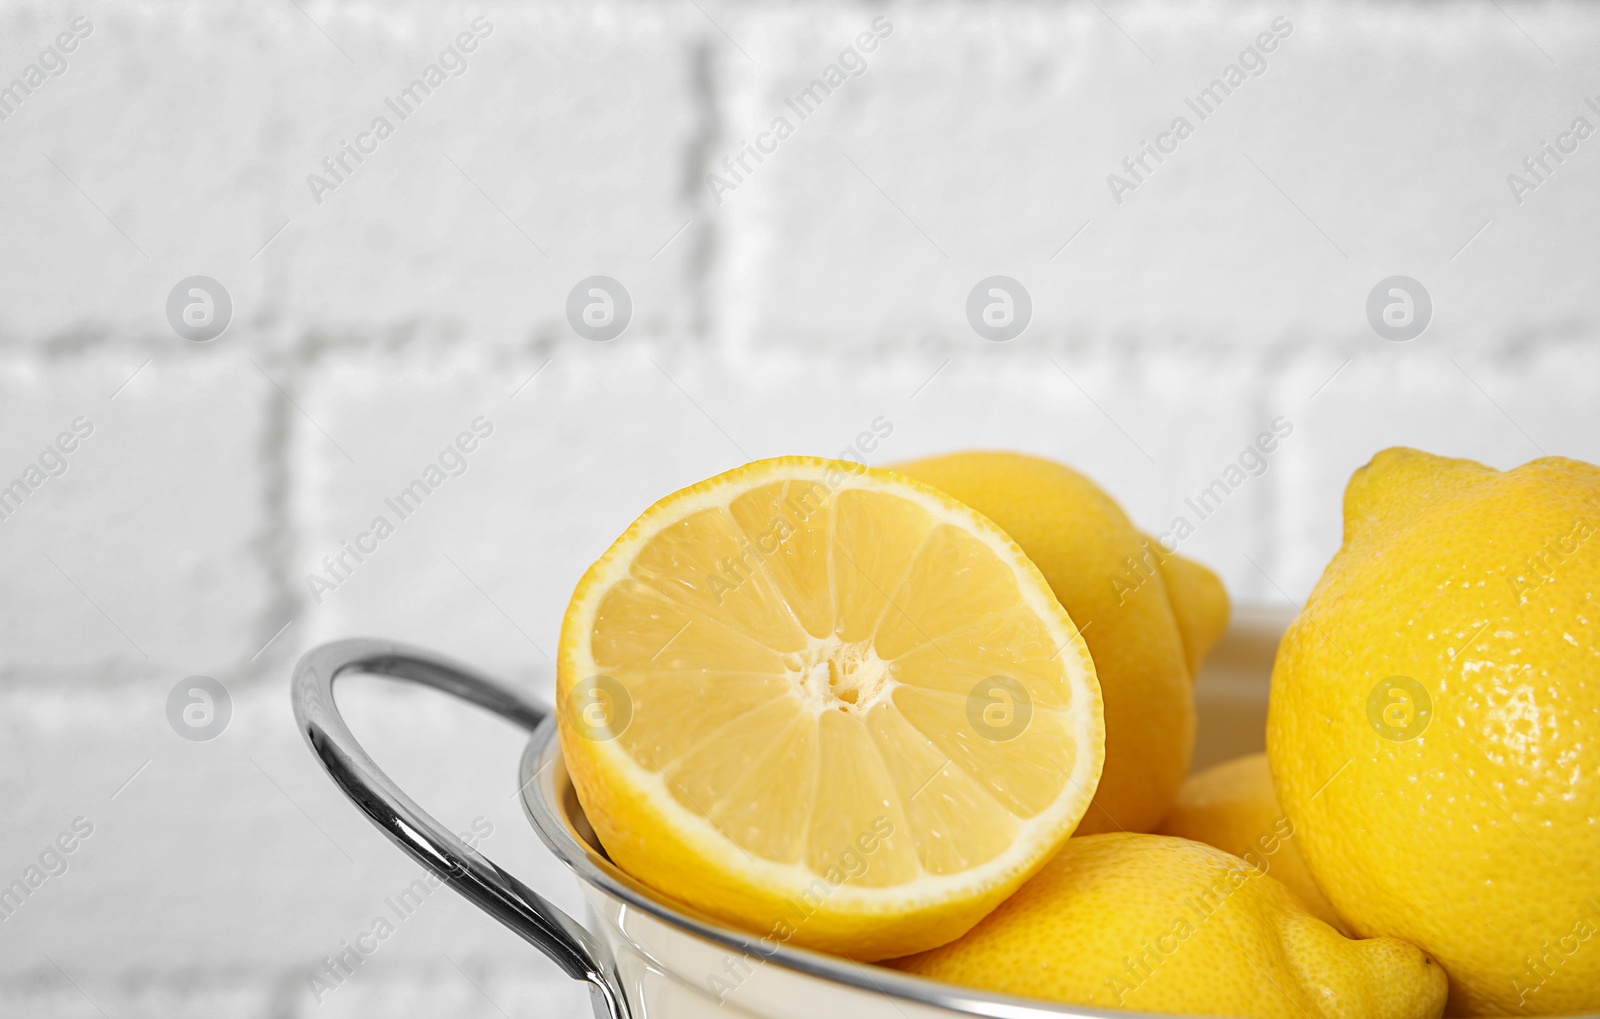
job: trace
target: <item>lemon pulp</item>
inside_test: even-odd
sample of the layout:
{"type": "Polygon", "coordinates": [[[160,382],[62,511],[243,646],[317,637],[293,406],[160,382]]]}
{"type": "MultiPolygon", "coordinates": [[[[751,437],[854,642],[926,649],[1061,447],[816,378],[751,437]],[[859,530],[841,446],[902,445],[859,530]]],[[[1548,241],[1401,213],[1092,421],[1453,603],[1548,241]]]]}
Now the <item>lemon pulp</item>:
{"type": "Polygon", "coordinates": [[[1032,565],[995,526],[954,500],[890,473],[804,457],[751,464],[658,502],[585,576],[564,626],[560,672],[563,744],[580,795],[608,851],[636,876],[725,919],[764,931],[784,920],[798,943],[898,952],[902,944],[956,936],[982,914],[968,915],[1030,874],[1070,831],[1088,804],[1104,753],[1098,689],[1083,641],[1032,565]],[[829,887],[817,909],[789,909],[821,876],[829,887]],[[919,935],[910,920],[920,913],[930,924],[919,935]],[[904,937],[883,914],[906,919],[904,937]]]}

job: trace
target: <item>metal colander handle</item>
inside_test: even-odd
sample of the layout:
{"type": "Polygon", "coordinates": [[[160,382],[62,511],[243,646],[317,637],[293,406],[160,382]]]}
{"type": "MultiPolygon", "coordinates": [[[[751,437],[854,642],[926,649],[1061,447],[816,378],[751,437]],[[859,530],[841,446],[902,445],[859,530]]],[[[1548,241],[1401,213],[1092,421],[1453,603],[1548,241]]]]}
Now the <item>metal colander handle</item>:
{"type": "Polygon", "coordinates": [[[629,1010],[610,956],[579,923],[454,835],[401,791],[361,747],[338,711],[333,694],[334,680],[350,671],[374,674],[433,687],[484,708],[530,731],[554,722],[551,712],[470,669],[423,650],[393,642],[370,639],[348,639],[320,645],[301,657],[293,672],[291,696],[295,719],[306,741],[333,781],[389,839],[434,874],[550,958],[569,976],[587,983],[598,1019],[629,1019],[629,1010]]]}

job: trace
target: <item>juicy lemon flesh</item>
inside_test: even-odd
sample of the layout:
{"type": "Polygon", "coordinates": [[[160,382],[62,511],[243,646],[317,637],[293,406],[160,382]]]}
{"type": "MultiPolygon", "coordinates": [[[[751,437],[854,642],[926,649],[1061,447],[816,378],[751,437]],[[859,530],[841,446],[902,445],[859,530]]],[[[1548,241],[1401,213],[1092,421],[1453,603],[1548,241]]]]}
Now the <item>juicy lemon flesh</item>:
{"type": "Polygon", "coordinates": [[[591,674],[621,686],[627,724],[593,731],[576,708],[561,713],[563,742],[577,789],[603,844],[622,868],[683,902],[762,934],[868,958],[950,941],[1043,862],[1086,810],[1104,752],[1098,690],[1083,642],[1037,572],[999,530],[961,504],[884,472],[799,458],[753,464],[658,503],[592,570],[578,590],[564,633],[559,696],[591,674]]]}
{"type": "Polygon", "coordinates": [[[1156,830],[1189,771],[1196,725],[1192,676],[1227,625],[1230,609],[1223,583],[1207,567],[1167,551],[1159,542],[1142,534],[1114,498],[1091,478],[1063,464],[1035,456],[999,451],[968,451],[899,464],[894,469],[949,494],[987,516],[1013,538],[1048,581],[1056,597],[1081,630],[1093,657],[1105,704],[1107,759],[1092,804],[1076,834],[1156,830]]]}

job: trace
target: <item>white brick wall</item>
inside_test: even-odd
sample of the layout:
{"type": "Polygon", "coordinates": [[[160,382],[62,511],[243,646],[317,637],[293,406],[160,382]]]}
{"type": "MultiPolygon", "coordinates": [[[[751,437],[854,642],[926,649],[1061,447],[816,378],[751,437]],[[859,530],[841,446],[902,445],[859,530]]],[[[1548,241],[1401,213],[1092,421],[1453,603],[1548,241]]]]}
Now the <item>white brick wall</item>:
{"type": "MultiPolygon", "coordinates": [[[[1342,482],[1379,447],[1403,442],[1508,467],[1544,452],[1600,459],[1594,281],[1600,140],[1587,141],[1519,206],[1504,180],[1511,171],[1600,96],[1600,14],[1579,3],[1444,5],[921,4],[539,3],[88,6],[75,13],[32,0],[0,5],[0,87],[81,13],[94,32],[0,127],[0,478],[14,478],[80,415],[95,431],[0,529],[0,878],[11,879],[80,814],[96,832],[0,932],[0,1013],[36,1015],[571,1015],[586,1009],[581,991],[463,902],[440,895],[352,981],[317,1006],[304,976],[416,873],[325,781],[288,718],[286,672],[310,644],[362,632],[438,646],[548,697],[560,613],[580,571],[644,506],[667,491],[755,456],[838,452],[880,415],[894,424],[874,463],[978,445],[1058,456],[1102,479],[1144,526],[1159,532],[1277,416],[1295,426],[1270,463],[1185,542],[1248,603],[1302,599],[1337,543],[1342,482]],[[481,414],[495,429],[456,476],[319,605],[305,578],[481,414]],[[305,178],[477,17],[494,28],[453,77],[319,205],[305,178]],[[1105,178],[1280,15],[1294,28],[1253,77],[1118,206],[1105,178]],[[719,203],[705,182],[878,17],[893,28],[852,77],[719,203]],[[195,272],[222,279],[236,303],[233,327],[208,345],[178,339],[164,321],[166,292],[195,272]],[[220,740],[189,744],[166,727],[166,692],[190,674],[215,675],[233,691],[235,719],[220,740]],[[1363,318],[1367,290],[1392,273],[1419,277],[1434,296],[1434,324],[1408,344],[1378,339],[1363,318]],[[636,306],[630,331],[605,344],[578,339],[563,317],[571,285],[596,272],[623,280],[636,306]],[[975,337],[962,312],[971,285],[996,272],[1023,280],[1036,306],[1030,330],[1005,344],[975,337]]],[[[517,735],[472,713],[392,689],[350,699],[382,762],[453,825],[491,818],[489,853],[572,909],[577,892],[540,850],[511,799],[517,735]]]]}

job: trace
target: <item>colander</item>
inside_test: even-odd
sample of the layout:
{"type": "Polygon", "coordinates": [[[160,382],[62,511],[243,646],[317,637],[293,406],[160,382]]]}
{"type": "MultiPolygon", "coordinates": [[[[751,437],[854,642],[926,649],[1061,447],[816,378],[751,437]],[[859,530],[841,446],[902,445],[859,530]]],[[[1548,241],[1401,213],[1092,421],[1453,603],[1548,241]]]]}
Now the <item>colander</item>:
{"type": "MultiPolygon", "coordinates": [[[[820,1016],[878,1019],[967,1016],[1019,1019],[1131,1015],[984,993],[752,937],[662,897],[612,865],[588,823],[565,768],[552,711],[463,664],[425,650],[383,640],[351,639],[321,645],[302,656],[293,675],[294,715],[309,745],[335,783],[398,847],[554,961],[568,975],[588,985],[595,1015],[601,1019],[736,1019],[815,1019],[820,1016]],[[589,906],[588,926],[581,924],[461,840],[419,807],[380,770],[355,739],[336,708],[332,686],[342,674],[381,675],[428,686],[474,703],[526,729],[531,735],[520,762],[519,784],[524,811],[546,847],[576,876],[589,906]]],[[[1282,613],[1241,610],[1196,683],[1200,738],[1196,750],[1196,767],[1262,748],[1271,657],[1288,618],[1282,613]]]]}

